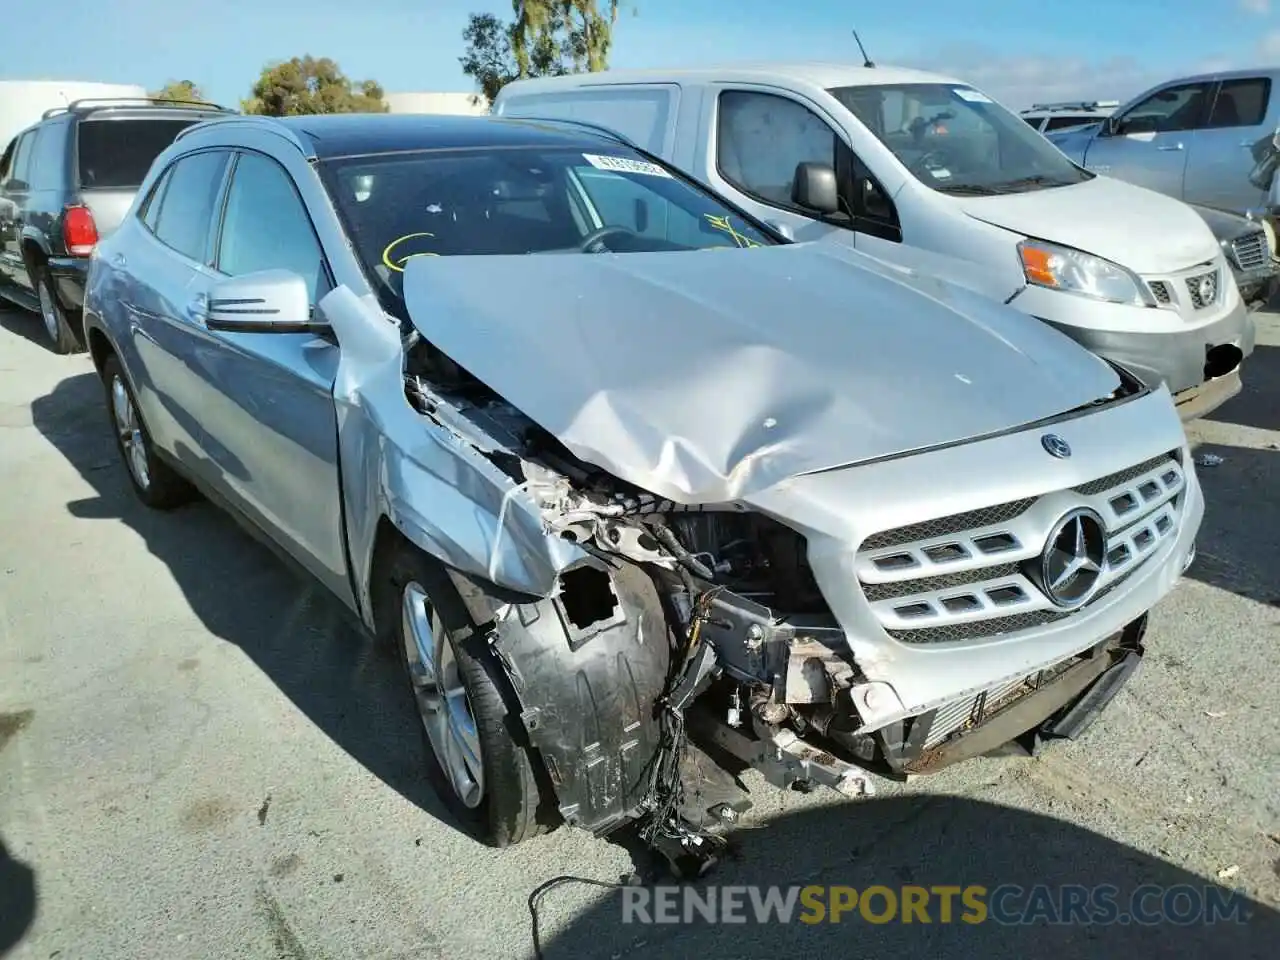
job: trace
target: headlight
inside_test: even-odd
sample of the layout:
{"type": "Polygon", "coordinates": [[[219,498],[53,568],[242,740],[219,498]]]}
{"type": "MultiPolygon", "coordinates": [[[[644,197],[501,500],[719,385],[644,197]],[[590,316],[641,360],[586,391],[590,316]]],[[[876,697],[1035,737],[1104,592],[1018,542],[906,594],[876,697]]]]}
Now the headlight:
{"type": "Polygon", "coordinates": [[[1078,294],[1108,302],[1150,306],[1155,305],[1144,286],[1134,274],[1117,264],[1089,254],[1041,241],[1024,240],[1017,245],[1027,283],[1078,294]]]}

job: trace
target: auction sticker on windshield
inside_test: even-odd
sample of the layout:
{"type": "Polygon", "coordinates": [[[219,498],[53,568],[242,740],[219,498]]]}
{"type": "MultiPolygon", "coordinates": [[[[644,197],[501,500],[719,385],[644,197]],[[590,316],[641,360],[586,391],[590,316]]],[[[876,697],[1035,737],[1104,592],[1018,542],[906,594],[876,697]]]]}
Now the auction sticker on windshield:
{"type": "Polygon", "coordinates": [[[651,162],[629,158],[613,156],[589,154],[583,153],[584,158],[593,166],[599,169],[622,173],[638,174],[671,178],[671,174],[660,166],[651,162]]]}
{"type": "Polygon", "coordinates": [[[954,93],[962,99],[968,102],[983,103],[992,103],[991,99],[978,91],[970,88],[953,88],[954,93]]]}

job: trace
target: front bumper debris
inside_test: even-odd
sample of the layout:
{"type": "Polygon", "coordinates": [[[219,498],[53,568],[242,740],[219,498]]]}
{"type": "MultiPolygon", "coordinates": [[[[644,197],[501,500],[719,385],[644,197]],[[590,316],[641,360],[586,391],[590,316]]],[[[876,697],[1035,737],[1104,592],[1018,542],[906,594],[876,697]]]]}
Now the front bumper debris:
{"type": "Polygon", "coordinates": [[[1075,658],[1028,677],[1010,689],[1001,687],[974,697],[965,704],[966,716],[957,729],[930,746],[930,728],[949,706],[921,715],[903,725],[904,736],[894,739],[891,730],[882,731],[882,748],[889,766],[902,775],[931,774],[958,762],[990,752],[1019,739],[1031,741],[1028,752],[1033,753],[1042,741],[1052,739],[1075,739],[1082,735],[1138,667],[1145,652],[1142,642],[1148,620],[1145,614],[1120,631],[1075,658]]]}

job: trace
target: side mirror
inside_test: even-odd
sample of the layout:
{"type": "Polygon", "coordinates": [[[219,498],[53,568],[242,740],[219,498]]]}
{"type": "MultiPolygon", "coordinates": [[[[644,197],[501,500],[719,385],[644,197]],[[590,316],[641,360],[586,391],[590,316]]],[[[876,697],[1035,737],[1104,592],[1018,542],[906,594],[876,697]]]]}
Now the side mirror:
{"type": "Polygon", "coordinates": [[[211,330],[252,333],[288,333],[315,332],[326,325],[313,321],[309,291],[305,280],[298,274],[285,270],[268,270],[224,279],[215,284],[209,295],[206,327],[211,330]]]}
{"type": "Polygon", "coordinates": [[[839,212],[838,186],[835,171],[830,165],[810,162],[802,162],[797,165],[795,172],[792,193],[792,201],[802,207],[824,214],[833,214],[839,212]]]}

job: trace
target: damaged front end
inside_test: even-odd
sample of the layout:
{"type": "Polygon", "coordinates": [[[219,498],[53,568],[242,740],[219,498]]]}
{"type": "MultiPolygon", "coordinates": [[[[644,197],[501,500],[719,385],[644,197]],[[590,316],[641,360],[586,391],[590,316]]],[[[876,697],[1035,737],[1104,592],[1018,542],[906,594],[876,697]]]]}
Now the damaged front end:
{"type": "MultiPolygon", "coordinates": [[[[992,576],[1017,579],[1030,606],[1045,605],[1021,570],[1038,562],[1049,529],[1082,498],[1104,510],[1113,487],[1081,494],[1132,448],[1137,461],[1185,443],[1167,392],[1144,393],[1050,330],[957,291],[926,298],[889,274],[854,275],[827,256],[779,247],[760,255],[746,274],[711,256],[692,266],[682,257],[451,258],[446,271],[428,258],[410,263],[404,289],[414,328],[405,335],[341,287],[321,304],[343,347],[335,390],[353,565],[366,602],[382,518],[446,568],[508,678],[525,740],[539,758],[560,819],[601,836],[630,823],[681,869],[701,869],[719,848],[714,834],[751,805],[736,773],[750,766],[785,788],[828,786],[851,798],[871,794],[873,773],[896,778],[927,772],[1025,735],[1066,735],[1081,729],[1141,657],[1142,613],[1172,585],[1164,559],[1133,576],[1121,602],[1059,622],[1049,615],[1023,630],[991,601],[976,613],[931,608],[939,617],[989,623],[990,631],[929,650],[897,635],[894,607],[934,603],[938,580],[921,572],[934,563],[933,518],[970,518],[1003,501],[1019,503],[1013,565],[968,550],[952,578],[989,592],[992,576]],[[862,552],[878,530],[912,535],[890,551],[920,554],[922,571],[876,575],[918,594],[872,601],[862,552]],[[751,305],[785,288],[814,295],[786,328],[755,322],[751,305]],[[1072,443],[1096,440],[1094,452],[1066,465],[1045,455],[1036,425],[1076,417],[1059,427],[1072,443]],[[852,290],[899,322],[846,314],[844,292],[852,290]],[[945,372],[904,393],[899,380],[927,360],[945,372]],[[669,359],[649,343],[665,336],[684,347],[669,359]],[[511,292],[537,286],[538,302],[521,305],[511,292]],[[1025,476],[990,468],[1026,461],[1025,476]]],[[[1201,506],[1189,467],[1149,505],[1156,555],[1174,556],[1163,537],[1194,533],[1201,506]]],[[[1169,472],[1161,458],[1116,476],[1124,489],[1169,472]]],[[[954,528],[977,544],[997,530],[954,528]]]]}

